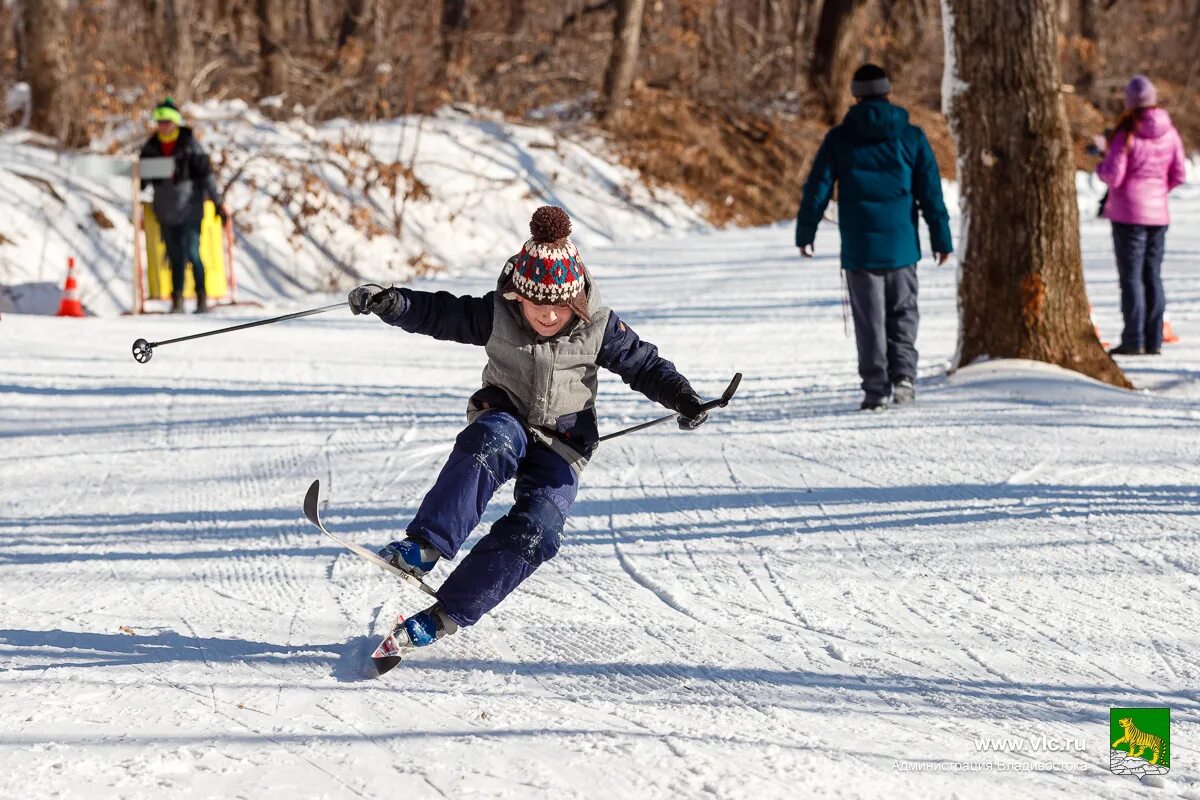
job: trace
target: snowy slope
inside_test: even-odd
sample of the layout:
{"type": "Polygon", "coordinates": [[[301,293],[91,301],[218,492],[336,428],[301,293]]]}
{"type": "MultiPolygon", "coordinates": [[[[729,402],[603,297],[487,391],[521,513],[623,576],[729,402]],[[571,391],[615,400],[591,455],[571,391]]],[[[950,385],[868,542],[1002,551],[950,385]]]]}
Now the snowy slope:
{"type": "MultiPolygon", "coordinates": [[[[843,336],[835,235],[823,225],[815,263],[793,258],[789,225],[585,250],[611,304],[708,392],[718,392],[736,369],[747,375],[737,402],[694,435],[662,427],[605,445],[588,471],[560,553],[491,616],[373,682],[358,680],[359,659],[395,613],[423,607],[417,594],[318,536],[300,517],[300,499],[313,477],[329,483],[328,524],[376,546],[400,531],[447,454],[484,360],[481,350],[406,335],[373,321],[332,314],[163,348],[143,367],[128,354],[134,337],[160,340],[251,317],[59,320],[6,314],[0,325],[0,785],[1,797],[476,797],[555,798],[1200,797],[1200,465],[1200,232],[1200,195],[1187,186],[1176,203],[1166,265],[1173,323],[1185,339],[1157,358],[1128,362],[1142,393],[1125,393],[1040,365],[995,363],[944,376],[955,342],[953,270],[923,267],[920,404],[881,415],[858,414],[852,342],[843,336]],[[1108,773],[1108,708],[1117,705],[1169,705],[1174,715],[1168,792],[1108,773]],[[1059,752],[1019,750],[1041,737],[1084,745],[1059,752]],[[979,738],[1013,738],[1015,752],[981,752],[979,738]]],[[[1103,333],[1115,336],[1119,318],[1107,225],[1085,220],[1089,287],[1103,333]]],[[[602,431],[661,413],[610,375],[601,386],[602,431]]],[[[422,287],[482,292],[489,274],[427,280],[422,287]]],[[[481,530],[505,509],[502,489],[481,530]]],[[[313,295],[286,310],[328,301],[313,295]]]]}
{"type": "MultiPolygon", "coordinates": [[[[672,192],[648,190],[633,172],[619,165],[599,142],[562,137],[544,128],[510,123],[484,109],[446,109],[433,116],[412,116],[376,123],[337,121],[314,127],[297,120],[273,121],[238,101],[189,106],[184,110],[220,169],[219,180],[236,218],[238,299],[267,302],[356,285],[364,280],[399,281],[430,268],[457,271],[501,262],[522,245],[531,205],[554,203],[571,209],[579,245],[587,247],[704,227],[700,215],[672,192]],[[404,177],[410,167],[416,183],[404,177]]],[[[86,159],[40,147],[26,132],[0,134],[0,310],[54,313],[68,255],[77,259],[82,300],[90,313],[109,316],[130,308],[133,244],[129,178],[96,178],[86,159]]],[[[145,139],[140,129],[127,125],[113,133],[112,146],[131,154],[145,139]]]]}

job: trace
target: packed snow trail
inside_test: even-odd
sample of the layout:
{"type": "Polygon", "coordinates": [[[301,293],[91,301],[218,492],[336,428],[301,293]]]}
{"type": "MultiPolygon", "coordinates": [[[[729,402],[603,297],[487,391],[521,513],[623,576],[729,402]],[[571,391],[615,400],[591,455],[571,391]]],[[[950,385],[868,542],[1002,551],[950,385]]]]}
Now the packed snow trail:
{"type": "MultiPolygon", "coordinates": [[[[485,358],[481,349],[410,336],[372,320],[332,314],[174,345],[143,366],[129,356],[133,339],[161,340],[253,319],[251,314],[70,320],[4,315],[0,335],[0,796],[88,797],[413,797],[1124,797],[1161,792],[1107,772],[1109,706],[1169,705],[1173,715],[1171,786],[1200,797],[1200,490],[1200,280],[1194,268],[1200,233],[1183,223],[1170,231],[1165,269],[1172,323],[1185,338],[1159,358],[1125,362],[1144,393],[1124,393],[1038,364],[985,364],[945,378],[955,339],[953,270],[922,266],[921,383],[916,407],[859,414],[853,342],[843,336],[835,234],[822,229],[816,262],[795,258],[788,227],[675,238],[583,253],[610,304],[711,397],[738,371],[746,374],[735,403],[692,435],[665,425],[604,444],[587,472],[559,554],[487,618],[371,681],[359,680],[363,658],[397,613],[423,608],[418,594],[320,535],[300,515],[300,501],[314,476],[329,488],[328,524],[366,546],[380,546],[401,531],[448,453],[485,358]],[[980,738],[1082,740],[1084,750],[979,752],[980,738]]],[[[1085,222],[1085,252],[1098,323],[1109,338],[1120,328],[1107,225],[1085,222]]],[[[609,375],[598,399],[603,434],[663,412],[609,375]]],[[[461,293],[486,291],[492,274],[423,283],[461,293]]],[[[1195,192],[1173,206],[1179,220],[1200,212],[1195,192]]],[[[479,532],[508,507],[502,488],[479,532]]]]}

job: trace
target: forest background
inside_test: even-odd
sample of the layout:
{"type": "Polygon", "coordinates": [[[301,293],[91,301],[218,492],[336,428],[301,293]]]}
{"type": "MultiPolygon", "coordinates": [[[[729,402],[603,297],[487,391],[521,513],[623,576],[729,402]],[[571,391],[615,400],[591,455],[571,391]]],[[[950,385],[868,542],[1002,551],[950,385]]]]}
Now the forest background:
{"type": "MultiPolygon", "coordinates": [[[[896,100],[929,135],[945,177],[955,178],[954,147],[942,110],[943,34],[938,0],[638,0],[280,0],[19,0],[0,5],[0,87],[9,98],[5,127],[26,123],[64,144],[127,150],[135,143],[112,135],[123,121],[148,119],[148,110],[167,93],[181,101],[241,98],[277,118],[301,117],[312,123],[340,117],[371,121],[433,110],[447,104],[499,111],[507,117],[600,135],[651,184],[671,188],[693,202],[717,225],[760,225],[792,217],[804,175],[825,130],[847,108],[849,73],[865,60],[879,63],[891,73],[896,100]],[[33,102],[12,102],[23,81],[33,102]]],[[[1085,147],[1121,110],[1121,88],[1134,72],[1151,76],[1190,149],[1200,140],[1200,0],[1050,0],[1059,16],[1062,80],[1079,169],[1095,166],[1085,147]]]]}

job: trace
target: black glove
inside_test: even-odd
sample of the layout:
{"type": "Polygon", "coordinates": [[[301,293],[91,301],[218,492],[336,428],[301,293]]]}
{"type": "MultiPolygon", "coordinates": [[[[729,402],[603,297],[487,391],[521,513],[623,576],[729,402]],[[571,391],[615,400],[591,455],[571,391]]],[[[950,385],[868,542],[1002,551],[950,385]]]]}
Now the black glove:
{"type": "Polygon", "coordinates": [[[704,401],[694,392],[689,392],[676,399],[675,408],[680,413],[677,421],[680,429],[686,431],[694,430],[707,421],[708,413],[701,408],[704,401]]]}
{"type": "Polygon", "coordinates": [[[368,284],[354,288],[349,292],[348,297],[349,306],[353,314],[375,314],[379,316],[385,316],[393,311],[400,299],[399,290],[394,287],[384,288],[375,284],[368,284]]]}

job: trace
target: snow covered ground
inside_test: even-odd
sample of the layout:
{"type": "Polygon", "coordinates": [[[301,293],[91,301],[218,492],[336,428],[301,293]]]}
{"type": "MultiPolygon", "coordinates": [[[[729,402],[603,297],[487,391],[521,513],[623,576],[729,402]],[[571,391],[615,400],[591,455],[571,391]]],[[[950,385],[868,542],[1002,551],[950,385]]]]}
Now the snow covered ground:
{"type": "MultiPolygon", "coordinates": [[[[1200,233],[1200,192],[1192,185],[1175,202],[1166,266],[1172,323],[1184,339],[1159,357],[1126,362],[1140,393],[1124,393],[1042,365],[994,363],[945,377],[955,338],[953,269],[923,266],[920,404],[884,414],[859,414],[853,342],[844,337],[834,232],[823,226],[815,263],[794,258],[790,226],[666,239],[584,251],[610,303],[710,394],[739,369],[746,374],[738,400],[694,435],[661,427],[604,445],[589,469],[560,553],[491,616],[372,682],[360,679],[361,659],[396,613],[422,608],[418,594],[320,537],[300,516],[300,500],[313,477],[329,484],[328,525],[374,546],[400,532],[448,452],[483,363],[482,350],[412,337],[374,321],[337,313],[161,348],[144,367],[129,356],[135,337],[161,340],[252,318],[249,311],[194,317],[58,319],[4,314],[0,340],[0,797],[510,797],[514,798],[1059,797],[1200,796],[1200,233]],[[1160,789],[1108,773],[1108,708],[1144,705],[1172,708],[1172,769],[1160,789]]],[[[1085,220],[1088,279],[1102,333],[1115,338],[1120,320],[1106,223],[1085,220]]],[[[662,413],[610,376],[601,387],[602,431],[662,413]]],[[[483,292],[491,272],[429,280],[421,286],[483,292]]],[[[321,305],[329,297],[311,296],[264,313],[321,305]]],[[[507,507],[501,491],[481,531],[507,507]]]]}

